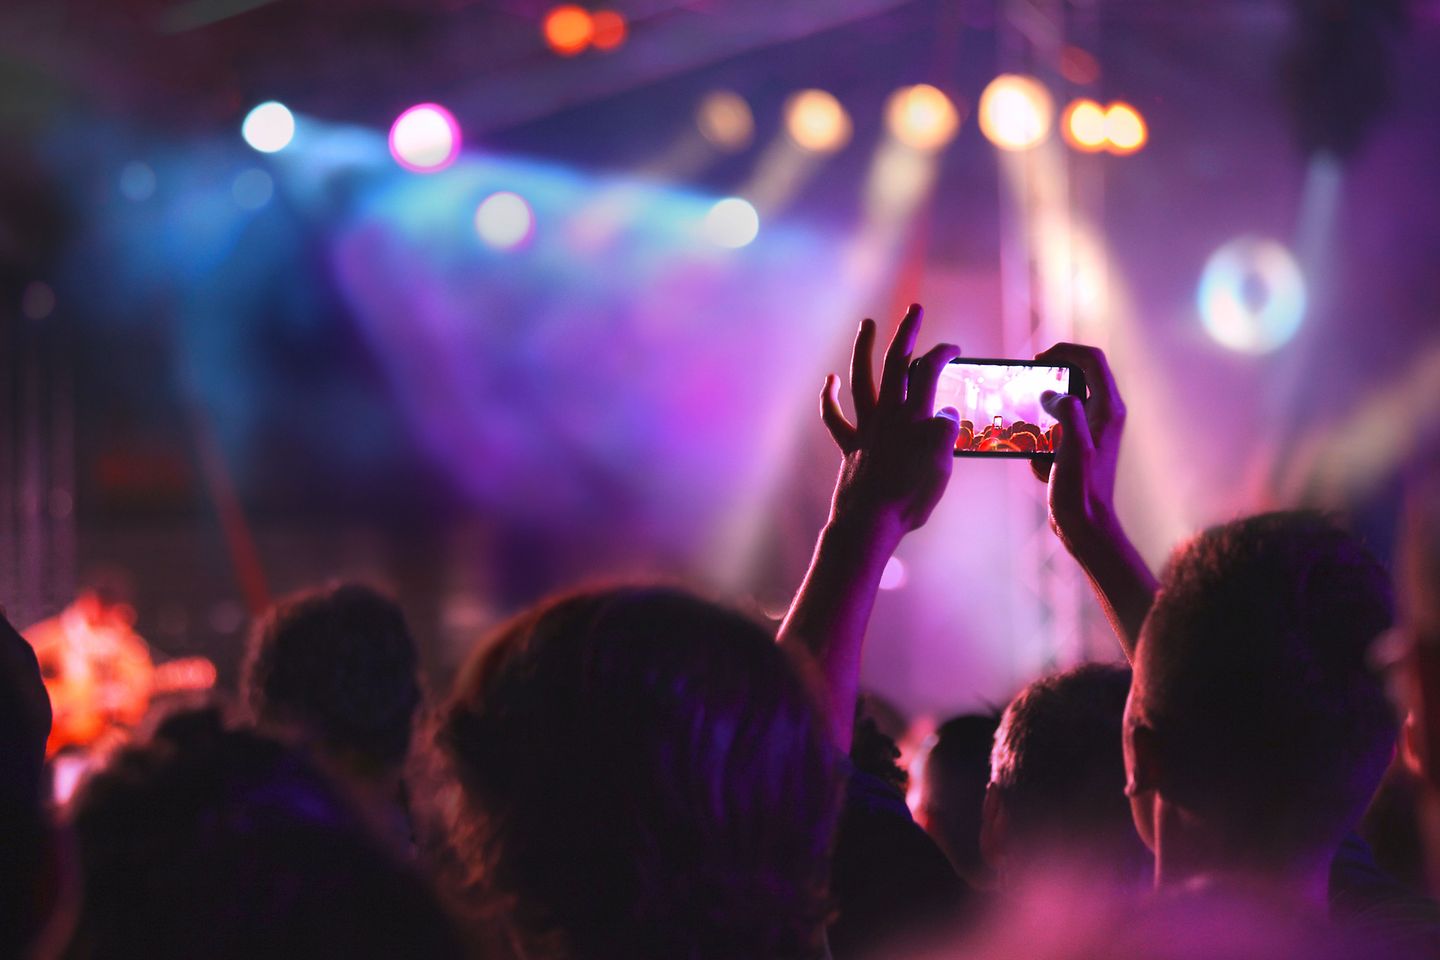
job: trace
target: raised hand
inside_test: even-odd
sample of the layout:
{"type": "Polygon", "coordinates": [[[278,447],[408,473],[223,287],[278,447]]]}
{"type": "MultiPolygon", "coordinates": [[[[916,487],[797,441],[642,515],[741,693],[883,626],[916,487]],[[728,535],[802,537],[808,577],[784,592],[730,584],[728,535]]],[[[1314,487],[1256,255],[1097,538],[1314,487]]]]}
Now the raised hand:
{"type": "Polygon", "coordinates": [[[1114,497],[1119,451],[1126,411],[1107,360],[1100,349],[1062,342],[1036,356],[1037,361],[1071,365],[1083,372],[1090,395],[1083,402],[1079,397],[1048,392],[1042,396],[1042,405],[1062,425],[1060,442],[1051,464],[1040,460],[1032,462],[1038,476],[1047,483],[1051,527],[1088,575],[1128,658],[1134,654],[1141,627],[1155,596],[1156,580],[1123,530],[1115,510],[1114,497]]]}
{"type": "Polygon", "coordinates": [[[840,407],[838,378],[833,374],[827,376],[822,394],[822,418],[844,457],[832,507],[832,519],[849,518],[876,524],[897,538],[925,523],[943,493],[952,471],[954,446],[959,432],[958,412],[948,408],[937,415],[933,412],[938,379],[946,364],[960,354],[959,347],[942,343],[911,361],[924,313],[917,303],[906,312],[886,352],[878,392],[873,382],[872,355],[876,331],[873,320],[862,321],[852,356],[850,386],[856,421],[850,424],[840,407]]]}
{"type": "Polygon", "coordinates": [[[902,536],[926,522],[949,481],[959,424],[956,410],[942,417],[932,414],[938,378],[946,363],[960,354],[958,348],[944,343],[911,361],[921,322],[921,308],[916,304],[908,310],[887,350],[878,391],[874,385],[872,357],[876,329],[872,320],[862,322],[852,358],[851,390],[856,416],[852,424],[839,408],[837,377],[828,375],[822,396],[822,419],[844,455],[829,519],[821,534],[807,574],[778,633],[781,644],[802,650],[813,659],[823,683],[824,711],[835,744],[842,752],[849,749],[857,700],[863,639],[883,571],[902,536]]]}
{"type": "Polygon", "coordinates": [[[1115,523],[1114,495],[1119,449],[1127,412],[1104,354],[1097,348],[1061,342],[1036,356],[1037,361],[1074,366],[1083,373],[1089,393],[1088,399],[1048,392],[1042,396],[1042,405],[1061,424],[1061,442],[1051,465],[1035,461],[1038,476],[1049,483],[1050,524],[1072,553],[1078,540],[1115,523]]]}

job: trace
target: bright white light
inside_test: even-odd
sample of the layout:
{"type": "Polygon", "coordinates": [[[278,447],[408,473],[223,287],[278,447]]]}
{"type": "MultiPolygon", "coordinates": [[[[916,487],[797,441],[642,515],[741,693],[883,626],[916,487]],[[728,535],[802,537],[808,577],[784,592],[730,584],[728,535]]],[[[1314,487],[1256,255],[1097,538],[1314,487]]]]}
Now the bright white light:
{"type": "Polygon", "coordinates": [[[734,249],[748,245],[757,237],[760,225],[758,213],[750,203],[740,198],[728,198],[718,201],[711,209],[704,220],[704,233],[713,242],[721,246],[734,249]]]}
{"type": "Polygon", "coordinates": [[[254,211],[262,208],[271,200],[274,190],[274,184],[271,177],[266,171],[256,168],[250,168],[238,174],[232,185],[232,195],[235,202],[241,209],[254,211]]]}
{"type": "Polygon", "coordinates": [[[882,572],[879,586],[880,590],[896,590],[904,587],[908,580],[908,575],[904,564],[898,557],[892,556],[887,562],[882,572]]]}
{"type": "Polygon", "coordinates": [[[1053,101],[1049,92],[1037,79],[1023,75],[1007,74],[996,77],[985,89],[979,102],[978,121],[984,135],[997,147],[1011,151],[1025,150],[1038,145],[1048,135],[1053,115],[1053,101]]]}
{"type": "Polygon", "coordinates": [[[119,180],[119,188],[122,195],[134,202],[141,202],[153,196],[157,185],[157,178],[153,169],[147,164],[137,161],[126,164],[122,169],[119,180]]]}
{"type": "Polygon", "coordinates": [[[290,110],[278,101],[268,101],[257,106],[248,113],[242,125],[242,136],[253,149],[265,153],[273,153],[283,149],[292,141],[295,133],[295,120],[290,110]]]}
{"type": "Polygon", "coordinates": [[[454,163],[460,154],[461,134],[459,124],[450,112],[438,104],[426,103],[409,108],[398,117],[390,130],[389,143],[391,154],[402,167],[413,172],[428,173],[442,170],[454,163]]]}
{"type": "Polygon", "coordinates": [[[748,146],[753,139],[754,127],[753,115],[747,102],[736,93],[721,90],[712,92],[705,97],[697,111],[696,122],[701,134],[713,145],[728,152],[738,152],[748,146]]]}
{"type": "Polygon", "coordinates": [[[790,98],[785,107],[786,129],[793,141],[805,150],[817,153],[830,153],[840,149],[849,141],[852,133],[852,122],[844,108],[834,96],[824,90],[810,89],[801,91],[790,98]]]}
{"type": "Polygon", "coordinates": [[[1306,287],[1300,267],[1288,249],[1276,241],[1244,236],[1226,243],[1211,255],[1204,268],[1196,297],[1203,325],[1212,338],[1229,349],[1250,354],[1263,354],[1278,348],[1293,337],[1302,323],[1307,303],[1306,287]]]}
{"type": "Polygon", "coordinates": [[[952,101],[936,87],[925,83],[897,90],[891,97],[886,107],[886,120],[888,128],[894,137],[911,148],[924,152],[934,151],[950,142],[959,128],[960,115],[952,101]]]}
{"type": "Polygon", "coordinates": [[[499,192],[488,197],[479,204],[475,217],[475,226],[480,239],[488,246],[500,250],[513,249],[523,244],[533,232],[534,218],[531,208],[521,196],[511,192],[499,192]]]}

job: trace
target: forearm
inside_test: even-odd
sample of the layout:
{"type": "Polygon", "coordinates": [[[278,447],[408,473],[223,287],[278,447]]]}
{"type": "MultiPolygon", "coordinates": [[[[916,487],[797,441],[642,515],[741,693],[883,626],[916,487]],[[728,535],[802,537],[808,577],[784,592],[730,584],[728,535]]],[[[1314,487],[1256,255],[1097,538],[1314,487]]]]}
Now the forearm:
{"type": "Polygon", "coordinates": [[[1124,531],[1117,518],[1110,516],[1096,520],[1064,538],[1065,545],[1085,572],[1119,640],[1127,660],[1133,661],[1142,625],[1153,603],[1159,582],[1124,531]]]}
{"type": "Polygon", "coordinates": [[[841,751],[849,751],[852,736],[864,639],[884,568],[903,534],[895,526],[879,520],[833,514],[820,535],[806,575],[779,632],[779,642],[804,648],[817,666],[824,685],[823,706],[833,741],[841,751]]]}

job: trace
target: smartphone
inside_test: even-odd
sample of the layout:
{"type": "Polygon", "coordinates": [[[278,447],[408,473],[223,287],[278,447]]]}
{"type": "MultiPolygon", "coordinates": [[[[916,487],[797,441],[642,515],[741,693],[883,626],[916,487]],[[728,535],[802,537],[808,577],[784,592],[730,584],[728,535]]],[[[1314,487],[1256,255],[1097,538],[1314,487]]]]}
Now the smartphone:
{"type": "Polygon", "coordinates": [[[1074,367],[1019,360],[960,358],[950,362],[941,374],[937,386],[935,411],[948,406],[960,412],[961,428],[954,455],[960,456],[1036,459],[1052,455],[1060,438],[1060,425],[1041,405],[1040,396],[1047,391],[1085,397],[1085,386],[1081,372],[1074,367]]]}

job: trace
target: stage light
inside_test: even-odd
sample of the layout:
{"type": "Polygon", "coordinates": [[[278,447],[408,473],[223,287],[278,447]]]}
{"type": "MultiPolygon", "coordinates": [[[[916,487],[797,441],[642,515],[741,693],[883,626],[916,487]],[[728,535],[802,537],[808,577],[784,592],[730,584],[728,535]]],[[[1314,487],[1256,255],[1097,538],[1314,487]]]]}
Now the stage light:
{"type": "Polygon", "coordinates": [[[839,150],[849,141],[852,131],[851,119],[844,108],[834,96],[823,90],[809,89],[798,92],[789,99],[785,108],[786,127],[791,139],[803,149],[816,153],[829,153],[839,150]]]}
{"type": "Polygon", "coordinates": [[[1024,75],[1006,74],[997,77],[986,87],[980,99],[978,111],[979,125],[986,138],[999,148],[1011,151],[1025,150],[1036,146],[1047,137],[1053,116],[1053,103],[1049,91],[1036,79],[1024,75]]]}
{"type": "Polygon", "coordinates": [[[760,225],[758,213],[752,205],[744,199],[732,197],[718,201],[706,215],[703,227],[705,235],[713,242],[720,246],[737,249],[749,244],[757,237],[760,225]]]}
{"type": "Polygon", "coordinates": [[[256,106],[248,113],[242,124],[242,135],[248,145],[259,152],[272,153],[280,151],[292,141],[295,131],[295,120],[289,109],[279,102],[269,101],[256,106]]]}
{"type": "Polygon", "coordinates": [[[1109,105],[1105,113],[1104,124],[1106,138],[1109,141],[1111,152],[1122,155],[1134,153],[1141,149],[1147,141],[1148,132],[1143,119],[1135,108],[1124,102],[1116,102],[1109,105]]]}
{"type": "Polygon", "coordinates": [[[461,144],[461,133],[458,123],[450,112],[438,104],[426,103],[409,108],[399,116],[390,130],[389,143],[391,154],[402,167],[413,172],[428,173],[445,169],[458,158],[461,144]]]}
{"type": "Polygon", "coordinates": [[[595,12],[591,18],[592,28],[592,43],[599,50],[609,50],[619,47],[627,37],[628,25],[623,15],[613,10],[601,10],[595,12]]]}
{"type": "Polygon", "coordinates": [[[752,142],[754,131],[753,115],[746,101],[736,93],[721,90],[710,93],[702,101],[696,115],[697,126],[705,139],[718,148],[727,152],[737,152],[746,148],[752,142]]]}
{"type": "Polygon", "coordinates": [[[900,142],[923,153],[937,150],[952,141],[960,125],[960,114],[950,99],[936,87],[925,83],[897,90],[889,99],[886,110],[886,120],[889,131],[900,142]]]}
{"type": "Polygon", "coordinates": [[[232,185],[232,195],[235,202],[241,209],[252,211],[261,209],[271,200],[274,190],[274,184],[271,177],[266,171],[256,168],[250,168],[238,174],[232,185]]]}
{"type": "Polygon", "coordinates": [[[479,204],[476,211],[475,224],[478,235],[487,246],[499,250],[515,249],[525,243],[533,233],[534,217],[531,208],[521,196],[512,192],[499,192],[489,196],[479,204]]]}
{"type": "Polygon", "coordinates": [[[595,38],[596,24],[590,13],[581,7],[567,4],[552,9],[546,16],[543,23],[543,32],[547,43],[554,52],[562,56],[575,56],[587,48],[595,38]]]}
{"type": "Polygon", "coordinates": [[[1095,101],[1082,98],[1074,101],[1067,107],[1062,119],[1061,130],[1066,141],[1071,147],[1084,152],[1099,152],[1107,146],[1106,121],[1106,111],[1095,101]]]}
{"type": "Polygon", "coordinates": [[[1242,353],[1261,354],[1277,349],[1293,337],[1302,323],[1307,303],[1306,287],[1300,267],[1288,249],[1276,241],[1245,236],[1229,242],[1214,252],[1205,265],[1197,293],[1197,302],[1203,325],[1212,338],[1225,347],[1242,353]]]}
{"type": "Polygon", "coordinates": [[[157,179],[154,171],[148,164],[137,161],[126,164],[122,169],[119,180],[119,188],[122,195],[133,202],[141,202],[153,196],[157,185],[157,179]]]}

